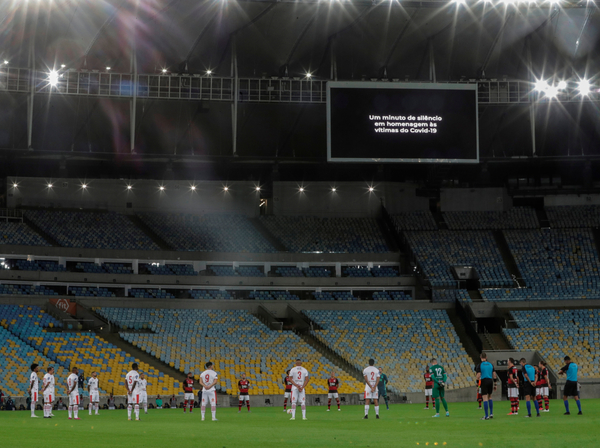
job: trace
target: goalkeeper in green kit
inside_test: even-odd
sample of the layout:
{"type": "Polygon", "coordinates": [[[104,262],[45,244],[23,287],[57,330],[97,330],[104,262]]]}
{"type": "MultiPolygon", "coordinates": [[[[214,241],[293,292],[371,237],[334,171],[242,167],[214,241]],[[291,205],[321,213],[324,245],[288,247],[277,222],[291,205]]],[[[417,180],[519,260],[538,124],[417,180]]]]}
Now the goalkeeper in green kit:
{"type": "Polygon", "coordinates": [[[432,417],[439,417],[440,401],[441,401],[446,411],[446,416],[449,417],[449,413],[447,403],[445,399],[445,384],[447,379],[447,375],[445,371],[444,367],[438,364],[436,359],[432,357],[431,362],[431,366],[429,369],[432,379],[434,383],[433,387],[432,396],[435,400],[436,410],[436,414],[432,417]]]}

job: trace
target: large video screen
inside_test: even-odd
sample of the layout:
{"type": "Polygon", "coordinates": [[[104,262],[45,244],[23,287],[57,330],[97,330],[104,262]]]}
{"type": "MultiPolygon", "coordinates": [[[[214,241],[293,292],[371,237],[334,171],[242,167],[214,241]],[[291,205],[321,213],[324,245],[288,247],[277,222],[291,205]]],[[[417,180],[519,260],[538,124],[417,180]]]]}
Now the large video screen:
{"type": "Polygon", "coordinates": [[[417,163],[475,163],[479,162],[477,91],[477,84],[444,84],[365,82],[329,82],[327,89],[327,118],[328,160],[336,162],[394,162],[417,163]]]}

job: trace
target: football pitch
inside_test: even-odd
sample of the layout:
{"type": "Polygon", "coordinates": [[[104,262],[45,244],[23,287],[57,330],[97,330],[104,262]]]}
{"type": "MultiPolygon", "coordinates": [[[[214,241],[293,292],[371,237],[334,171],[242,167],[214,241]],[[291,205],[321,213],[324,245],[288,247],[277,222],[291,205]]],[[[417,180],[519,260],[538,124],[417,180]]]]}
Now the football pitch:
{"type": "Polygon", "coordinates": [[[307,408],[307,421],[302,421],[299,408],[294,422],[281,408],[254,408],[250,414],[244,409],[238,414],[238,408],[218,408],[217,413],[218,422],[213,422],[208,411],[206,421],[202,422],[199,409],[195,409],[193,414],[184,414],[182,410],[149,410],[148,416],[141,412],[141,421],[128,421],[125,410],[101,410],[99,416],[89,416],[87,410],[79,412],[80,421],[68,420],[66,411],[54,411],[55,417],[51,419],[31,419],[29,411],[0,412],[0,443],[5,447],[35,448],[74,447],[162,447],[259,448],[274,447],[405,447],[565,447],[571,448],[600,446],[600,400],[582,400],[583,415],[579,417],[574,401],[570,402],[572,414],[565,417],[562,400],[552,400],[549,413],[542,413],[540,418],[525,419],[525,403],[521,401],[521,413],[517,416],[508,416],[509,402],[494,402],[494,420],[480,421],[483,411],[477,410],[477,403],[450,403],[450,417],[432,418],[433,411],[423,409],[423,404],[391,405],[389,412],[382,405],[380,419],[376,421],[372,405],[368,420],[363,420],[364,406],[343,406],[341,413],[334,409],[327,413],[324,406],[307,408]]]}

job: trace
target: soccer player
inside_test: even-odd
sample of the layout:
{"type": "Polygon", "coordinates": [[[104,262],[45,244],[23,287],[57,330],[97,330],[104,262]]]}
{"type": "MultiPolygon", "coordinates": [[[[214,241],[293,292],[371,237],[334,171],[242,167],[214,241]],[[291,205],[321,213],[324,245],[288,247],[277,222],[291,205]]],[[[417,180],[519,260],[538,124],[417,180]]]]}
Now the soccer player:
{"type": "Polygon", "coordinates": [[[291,402],[292,416],[290,420],[295,420],[295,415],[297,402],[301,401],[302,419],[307,421],[306,415],[305,388],[310,380],[308,371],[302,366],[302,361],[298,358],[295,362],[296,366],[290,370],[289,376],[292,383],[292,400],[291,402]]]}
{"type": "Polygon", "coordinates": [[[374,365],[374,359],[369,359],[369,366],[363,370],[363,374],[365,382],[365,392],[364,396],[365,400],[365,414],[364,419],[368,419],[370,403],[373,402],[377,419],[379,419],[379,413],[378,390],[377,386],[379,382],[380,372],[374,365]]]}
{"type": "Polygon", "coordinates": [[[31,403],[30,407],[31,411],[31,418],[38,418],[35,414],[35,407],[38,399],[38,395],[39,379],[37,372],[39,371],[39,365],[35,363],[30,365],[31,373],[29,383],[28,393],[31,398],[31,403]]]}
{"type": "Polygon", "coordinates": [[[540,361],[538,365],[538,378],[536,392],[536,398],[538,402],[538,406],[541,412],[549,412],[549,391],[551,387],[545,361],[540,361]],[[544,400],[545,408],[544,408],[542,403],[542,399],[544,400]]]}
{"type": "Polygon", "coordinates": [[[283,381],[284,386],[285,384],[284,403],[284,412],[286,412],[287,408],[287,403],[288,399],[291,399],[292,383],[292,382],[289,376],[290,371],[289,368],[286,372],[286,375],[283,381]]]}
{"type": "Polygon", "coordinates": [[[486,353],[481,353],[480,356],[481,362],[477,369],[477,375],[476,379],[480,381],[483,404],[485,415],[481,420],[487,420],[493,417],[493,406],[492,393],[497,389],[496,383],[498,380],[496,373],[491,363],[488,362],[486,353]],[[489,415],[487,414],[489,409],[489,415]]]}
{"type": "Polygon", "coordinates": [[[194,394],[193,385],[194,381],[192,372],[189,372],[186,378],[183,383],[184,395],[184,412],[185,414],[189,402],[189,410],[191,414],[193,412],[194,398],[194,394]]]}
{"type": "Polygon", "coordinates": [[[445,399],[445,383],[447,379],[447,375],[445,371],[444,367],[438,364],[436,359],[432,357],[431,362],[432,366],[428,369],[431,374],[434,382],[432,396],[435,401],[436,413],[433,417],[439,417],[440,399],[446,411],[446,416],[449,417],[448,405],[445,399]]]}
{"type": "Polygon", "coordinates": [[[388,378],[383,372],[383,371],[382,367],[379,367],[380,377],[379,376],[378,389],[378,394],[384,398],[386,405],[386,409],[389,410],[389,399],[387,393],[387,388],[388,378]]]}
{"type": "Polygon", "coordinates": [[[327,411],[330,412],[331,401],[332,397],[336,399],[338,408],[338,411],[341,411],[340,406],[340,401],[339,397],[338,390],[340,384],[339,380],[335,376],[335,372],[332,371],[330,377],[327,381],[328,391],[328,407],[327,411]]]}
{"type": "Polygon", "coordinates": [[[244,402],[246,402],[248,412],[250,412],[249,390],[250,382],[246,377],[245,373],[241,373],[241,378],[238,383],[239,392],[239,406],[238,413],[241,412],[241,408],[244,402]]]}
{"type": "MultiPolygon", "coordinates": [[[[425,385],[425,391],[426,407],[423,409],[429,409],[429,400],[432,395],[433,381],[431,373],[429,372],[429,368],[430,367],[426,366],[424,375],[425,385]]],[[[432,405],[435,409],[435,399],[432,398],[432,405]]]]}
{"type": "MultiPolygon", "coordinates": [[[[140,396],[139,403],[143,405],[144,411],[146,415],[147,413],[148,406],[147,391],[147,380],[145,379],[145,375],[143,372],[139,374],[139,383],[138,381],[139,392],[140,396]]],[[[193,399],[192,401],[192,406],[193,404],[193,399]]],[[[191,413],[191,408],[190,411],[191,413]]]]}
{"type": "Polygon", "coordinates": [[[92,372],[92,377],[88,381],[89,405],[88,404],[89,411],[89,415],[92,415],[92,408],[95,412],[95,415],[99,415],[99,381],[97,377],[97,371],[92,372]]]}
{"type": "Polygon", "coordinates": [[[581,405],[579,397],[578,386],[578,365],[571,361],[570,356],[565,356],[564,360],[567,364],[559,370],[559,375],[567,374],[567,380],[565,386],[564,385],[563,399],[566,411],[564,415],[570,415],[568,400],[569,395],[574,397],[579,410],[578,415],[582,415],[581,405]]]}
{"type": "MultiPolygon", "coordinates": [[[[531,404],[530,400],[534,395],[537,379],[537,373],[535,367],[526,363],[526,358],[521,358],[520,363],[522,367],[522,372],[524,380],[523,388],[523,392],[525,396],[528,414],[525,418],[531,418],[531,404]]],[[[538,417],[540,416],[538,402],[534,400],[535,409],[538,417]]]]}
{"type": "Polygon", "coordinates": [[[138,371],[138,364],[133,362],[132,366],[132,370],[127,373],[126,378],[126,382],[128,405],[127,409],[128,413],[128,420],[131,420],[132,408],[133,406],[135,410],[136,421],[139,421],[139,404],[140,400],[139,381],[140,379],[138,371]]]}
{"type": "Polygon", "coordinates": [[[78,368],[73,366],[72,372],[67,379],[67,388],[69,399],[68,414],[68,418],[72,420],[72,415],[75,420],[80,420],[78,417],[78,413],[80,401],[78,386],[78,368]]]}
{"type": "Polygon", "coordinates": [[[205,365],[205,370],[200,377],[200,381],[203,387],[202,391],[201,412],[201,420],[204,421],[205,417],[205,411],[207,403],[210,403],[212,416],[212,421],[217,421],[216,414],[216,406],[217,402],[215,385],[218,381],[218,375],[214,370],[213,363],[209,361],[205,365]]]}
{"type": "Polygon", "coordinates": [[[508,370],[507,374],[508,382],[508,397],[511,402],[511,412],[507,415],[518,415],[519,399],[519,382],[517,369],[515,365],[515,361],[512,357],[508,359],[508,370]]]}
{"type": "Polygon", "coordinates": [[[44,418],[49,418],[53,417],[52,410],[53,401],[55,396],[55,387],[54,368],[49,366],[46,373],[43,378],[43,391],[44,409],[43,407],[44,414],[44,418]]]}

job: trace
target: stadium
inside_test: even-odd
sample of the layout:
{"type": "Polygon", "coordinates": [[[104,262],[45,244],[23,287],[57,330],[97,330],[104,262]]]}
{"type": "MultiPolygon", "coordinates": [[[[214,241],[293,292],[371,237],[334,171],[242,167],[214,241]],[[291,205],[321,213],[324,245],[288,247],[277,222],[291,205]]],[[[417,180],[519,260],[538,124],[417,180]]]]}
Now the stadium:
{"type": "Polygon", "coordinates": [[[262,447],[387,446],[596,446],[600,396],[600,16],[597,1],[535,0],[0,0],[0,424],[3,446],[172,446],[176,444],[262,447]]]}

